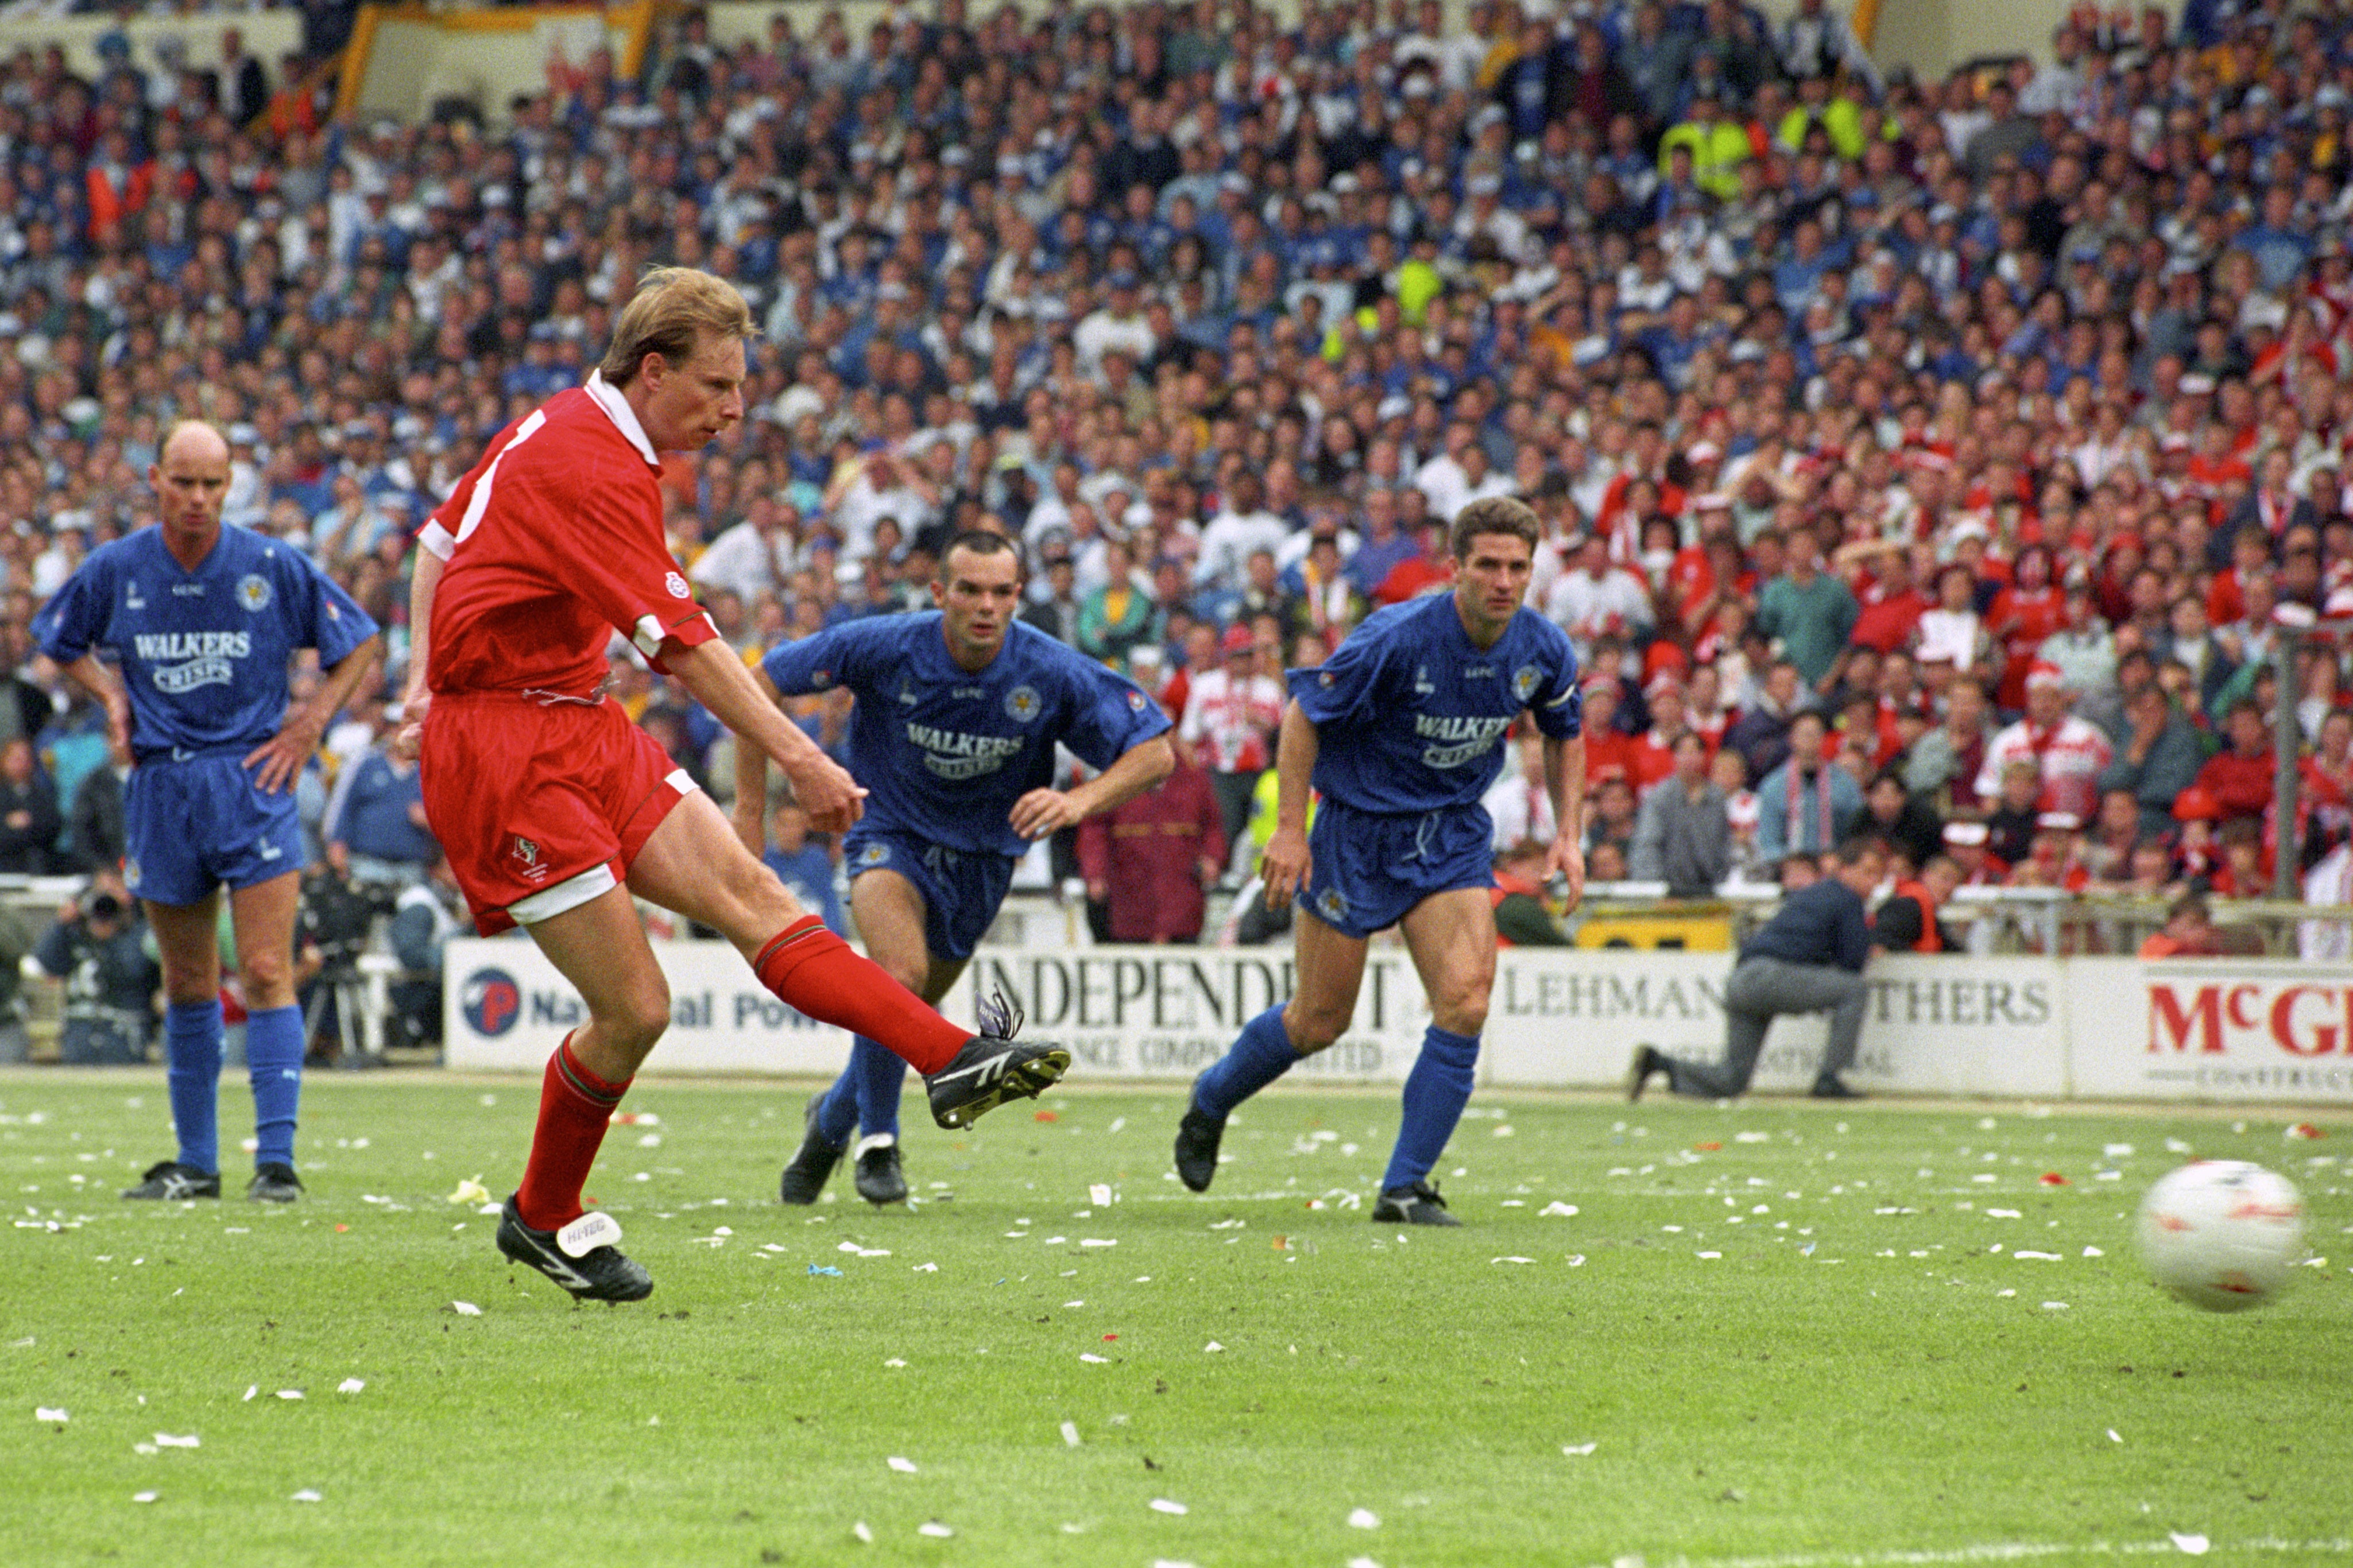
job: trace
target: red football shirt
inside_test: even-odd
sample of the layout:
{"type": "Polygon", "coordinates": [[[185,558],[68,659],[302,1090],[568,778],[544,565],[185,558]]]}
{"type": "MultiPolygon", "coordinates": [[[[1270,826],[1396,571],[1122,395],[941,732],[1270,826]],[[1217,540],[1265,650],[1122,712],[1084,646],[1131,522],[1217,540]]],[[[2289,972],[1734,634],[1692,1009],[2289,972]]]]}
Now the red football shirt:
{"type": "Polygon", "coordinates": [[[557,394],[537,411],[502,430],[428,523],[419,542],[448,563],[434,596],[428,642],[428,688],[434,692],[540,689],[579,697],[594,692],[607,674],[606,649],[614,630],[621,631],[658,670],[664,643],[691,647],[717,636],[665,544],[659,457],[622,395],[593,374],[585,386],[557,394]]]}

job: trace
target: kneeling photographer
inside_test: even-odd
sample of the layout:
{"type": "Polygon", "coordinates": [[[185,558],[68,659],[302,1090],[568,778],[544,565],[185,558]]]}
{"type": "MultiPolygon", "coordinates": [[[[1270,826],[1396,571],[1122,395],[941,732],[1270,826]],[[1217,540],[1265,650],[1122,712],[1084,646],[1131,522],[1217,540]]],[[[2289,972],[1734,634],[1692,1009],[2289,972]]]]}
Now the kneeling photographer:
{"type": "Polygon", "coordinates": [[[132,1065],[145,1062],[156,1021],[153,1000],[162,977],[142,918],[118,876],[101,872],[79,899],[65,907],[34,948],[34,958],[45,973],[66,981],[58,1056],[67,1065],[132,1065]]]}

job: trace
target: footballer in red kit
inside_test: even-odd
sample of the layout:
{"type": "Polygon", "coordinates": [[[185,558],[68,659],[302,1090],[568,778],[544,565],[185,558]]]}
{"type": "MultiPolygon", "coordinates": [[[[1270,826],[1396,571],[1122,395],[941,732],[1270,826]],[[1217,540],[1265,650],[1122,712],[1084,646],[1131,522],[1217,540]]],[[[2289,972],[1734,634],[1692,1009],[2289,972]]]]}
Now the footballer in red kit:
{"type": "Polygon", "coordinates": [[[934,1120],[959,1128],[1007,1099],[1037,1095],[1069,1066],[1063,1048],[1012,1042],[1018,1012],[989,1005],[977,1036],[946,1021],[824,928],[740,842],[722,812],[603,689],[606,646],[616,630],[739,737],[777,762],[815,827],[839,833],[859,818],[863,790],[765,697],[698,605],[663,541],[659,454],[699,448],[741,419],[750,311],[733,287],[709,273],[672,267],[649,271],[618,317],[611,348],[591,378],[501,432],[425,530],[412,585],[406,741],[419,749],[426,812],[483,932],[522,925],[582,996],[589,1017],[550,1058],[529,1163],[497,1229],[499,1249],[585,1299],[640,1300],[652,1289],[648,1273],[618,1250],[616,1221],[584,1210],[580,1195],[612,1111],[670,1020],[669,989],[633,907],[639,897],[718,931],[745,954],[764,985],[799,1011],[876,1040],[925,1073],[934,1120]]]}

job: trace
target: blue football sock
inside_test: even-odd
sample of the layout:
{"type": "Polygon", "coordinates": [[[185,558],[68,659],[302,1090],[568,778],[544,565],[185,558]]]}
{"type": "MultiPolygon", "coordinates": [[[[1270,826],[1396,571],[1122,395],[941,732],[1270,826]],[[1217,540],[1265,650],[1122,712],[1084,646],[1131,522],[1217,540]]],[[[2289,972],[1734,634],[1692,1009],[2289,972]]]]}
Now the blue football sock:
{"type": "Polygon", "coordinates": [[[1433,1023],[1426,1031],[1421,1051],[1403,1087],[1401,1124],[1395,1149],[1381,1184],[1385,1193],[1426,1178],[1442,1152],[1472,1091],[1480,1039],[1441,1029],[1433,1023]]]}
{"type": "Polygon", "coordinates": [[[257,1146],[255,1159],[257,1166],[274,1163],[292,1167],[305,1046],[301,1009],[292,1005],[249,1013],[247,1032],[247,1063],[255,1108],[257,1146]]]}
{"type": "Polygon", "coordinates": [[[856,1129],[859,1113],[854,1042],[851,1061],[827,1089],[819,1100],[815,1120],[815,1130],[828,1144],[839,1148],[847,1142],[856,1129]]]}
{"type": "Polygon", "coordinates": [[[1287,1071],[1301,1059],[1290,1039],[1282,1021],[1283,1007],[1278,1004],[1247,1023],[1229,1053],[1203,1072],[1192,1091],[1194,1107],[1222,1120],[1242,1101],[1287,1071]]]}
{"type": "Polygon", "coordinates": [[[221,1004],[216,998],[204,1002],[171,1004],[166,1012],[167,1084],[180,1163],[209,1173],[218,1171],[217,1089],[223,1054],[224,1022],[221,1004]]]}
{"type": "Polygon", "coordinates": [[[855,1079],[855,1095],[860,1129],[866,1137],[887,1134],[896,1137],[900,1130],[900,1105],[907,1065],[904,1060],[881,1045],[864,1037],[856,1037],[853,1045],[847,1077],[855,1079]]]}

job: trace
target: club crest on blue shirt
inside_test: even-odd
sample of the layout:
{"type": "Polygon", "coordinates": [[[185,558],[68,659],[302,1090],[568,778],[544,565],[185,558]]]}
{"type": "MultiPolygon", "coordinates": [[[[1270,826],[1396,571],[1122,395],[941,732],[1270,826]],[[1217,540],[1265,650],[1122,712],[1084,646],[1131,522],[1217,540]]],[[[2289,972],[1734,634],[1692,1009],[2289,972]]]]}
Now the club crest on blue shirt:
{"type": "Polygon", "coordinates": [[[1005,700],[1005,709],[1008,714],[1017,721],[1027,723],[1036,719],[1042,710],[1042,700],[1034,689],[1027,685],[1019,685],[1009,691],[1005,700]]]}
{"type": "Polygon", "coordinates": [[[1133,711],[1140,713],[1145,712],[1147,700],[1142,692],[1137,690],[1131,690],[1127,695],[1126,700],[1133,711]]]}
{"type": "Polygon", "coordinates": [[[1534,665],[1525,665],[1516,670],[1512,677],[1511,689],[1515,700],[1525,705],[1533,697],[1541,680],[1540,671],[1534,665]]]}
{"type": "Polygon", "coordinates": [[[890,849],[886,844],[870,842],[860,851],[857,858],[858,865],[862,868],[874,868],[885,864],[890,858],[890,849]]]}
{"type": "Polygon", "coordinates": [[[273,596],[273,591],[268,579],[259,574],[248,574],[240,579],[236,589],[236,595],[240,605],[249,613],[259,613],[268,607],[273,596]]]}

